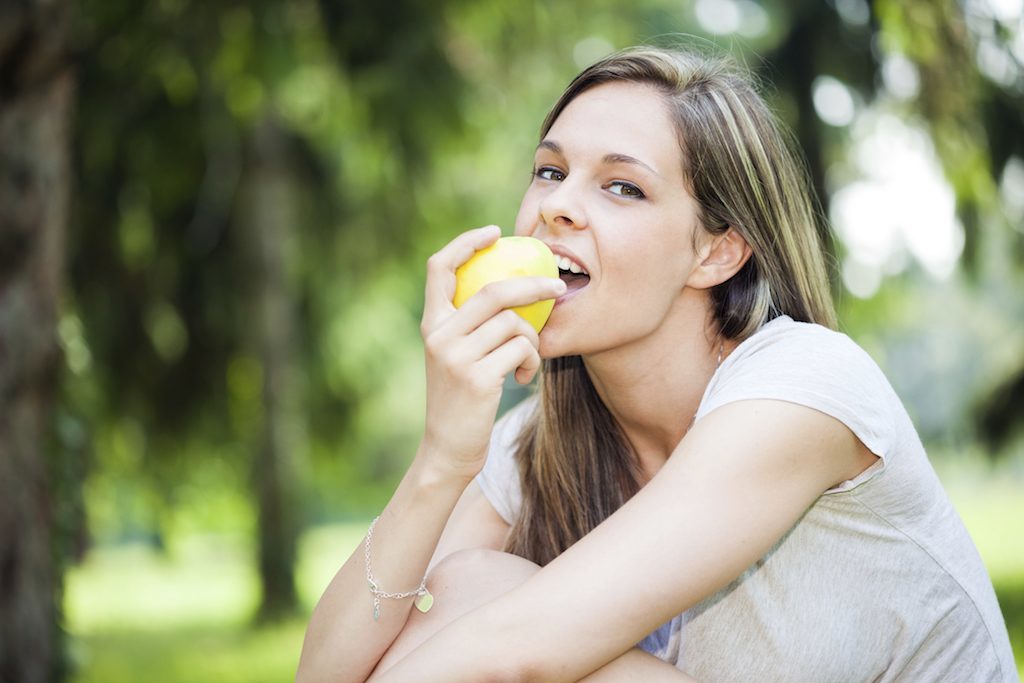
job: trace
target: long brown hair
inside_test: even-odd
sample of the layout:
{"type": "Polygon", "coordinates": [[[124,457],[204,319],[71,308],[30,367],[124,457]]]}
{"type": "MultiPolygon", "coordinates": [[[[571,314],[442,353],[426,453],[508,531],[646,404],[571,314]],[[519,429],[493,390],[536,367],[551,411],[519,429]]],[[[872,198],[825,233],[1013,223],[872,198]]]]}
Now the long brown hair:
{"type": "MultiPolygon", "coordinates": [[[[748,241],[753,255],[736,275],[710,291],[716,333],[727,339],[742,341],[771,319],[781,315],[834,327],[835,318],[807,173],[793,143],[755,89],[751,79],[726,60],[683,51],[643,47],[619,52],[587,68],[572,81],[543,121],[541,139],[569,103],[586,90],[607,82],[631,82],[653,86],[664,98],[676,127],[687,188],[698,202],[701,226],[715,235],[733,227],[748,241]]],[[[544,361],[539,384],[539,402],[520,435],[516,453],[524,501],[505,549],[544,566],[615,511],[640,489],[640,468],[628,440],[597,393],[579,355],[544,361]]]]}

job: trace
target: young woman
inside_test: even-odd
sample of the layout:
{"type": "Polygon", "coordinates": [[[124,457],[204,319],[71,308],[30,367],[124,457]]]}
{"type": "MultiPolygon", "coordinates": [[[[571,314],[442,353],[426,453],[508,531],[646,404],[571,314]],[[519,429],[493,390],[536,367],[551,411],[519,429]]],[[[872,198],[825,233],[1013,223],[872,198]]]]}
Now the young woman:
{"type": "Polygon", "coordinates": [[[722,62],[687,53],[644,48],[623,52],[591,66],[574,80],[547,117],[514,232],[544,240],[561,260],[562,279],[523,278],[490,285],[457,310],[451,305],[457,267],[500,235],[494,226],[461,234],[429,260],[422,330],[427,358],[426,430],[419,451],[391,501],[324,593],[308,627],[298,677],[301,681],[680,681],[897,681],[1010,681],[1018,679],[1003,620],[981,559],[936,478],[904,409],[874,362],[835,326],[808,182],[777,123],[748,81],[722,62]],[[505,375],[527,383],[540,370],[539,392],[494,424],[505,375]],[[558,297],[551,318],[539,336],[508,307],[558,297]]]}

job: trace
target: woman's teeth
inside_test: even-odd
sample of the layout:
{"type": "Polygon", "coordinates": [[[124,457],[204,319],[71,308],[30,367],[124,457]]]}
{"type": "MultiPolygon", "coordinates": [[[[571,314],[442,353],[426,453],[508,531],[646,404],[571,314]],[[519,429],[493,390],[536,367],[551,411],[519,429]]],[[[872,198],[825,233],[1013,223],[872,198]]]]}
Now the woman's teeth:
{"type": "Polygon", "coordinates": [[[568,271],[575,274],[589,275],[589,273],[579,264],[564,256],[556,256],[556,262],[559,269],[564,271],[568,271]]]}

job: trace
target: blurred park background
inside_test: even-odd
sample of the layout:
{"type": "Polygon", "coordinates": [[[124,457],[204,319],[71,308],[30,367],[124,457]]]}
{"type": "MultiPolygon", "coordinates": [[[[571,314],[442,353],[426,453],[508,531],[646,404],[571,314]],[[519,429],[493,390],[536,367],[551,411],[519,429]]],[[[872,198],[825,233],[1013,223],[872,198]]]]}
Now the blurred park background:
{"type": "Polygon", "coordinates": [[[1024,85],[1024,0],[666,0],[543,2],[528,0],[350,2],[346,0],[4,0],[0,2],[0,681],[283,681],[293,677],[306,617],[335,569],[346,559],[405,471],[422,430],[423,374],[418,326],[425,258],[461,230],[494,222],[510,232],[544,112],[578,69],[619,47],[679,40],[732,54],[763,78],[769,101],[798,137],[831,228],[841,326],[879,362],[904,400],[996,583],[1020,667],[1024,665],[1024,85]]]}

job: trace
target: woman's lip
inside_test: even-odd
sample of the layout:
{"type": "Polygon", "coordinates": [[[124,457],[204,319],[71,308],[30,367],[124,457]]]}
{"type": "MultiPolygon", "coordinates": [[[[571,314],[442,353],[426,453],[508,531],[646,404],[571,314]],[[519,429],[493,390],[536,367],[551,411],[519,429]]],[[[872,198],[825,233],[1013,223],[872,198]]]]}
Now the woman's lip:
{"type": "Polygon", "coordinates": [[[571,299],[584,290],[589,286],[589,282],[588,284],[576,289],[570,290],[555,299],[555,307],[571,299]]]}
{"type": "Polygon", "coordinates": [[[586,263],[570,250],[564,246],[556,243],[547,245],[554,255],[559,256],[563,256],[577,263],[589,274],[590,270],[586,263]]]}

